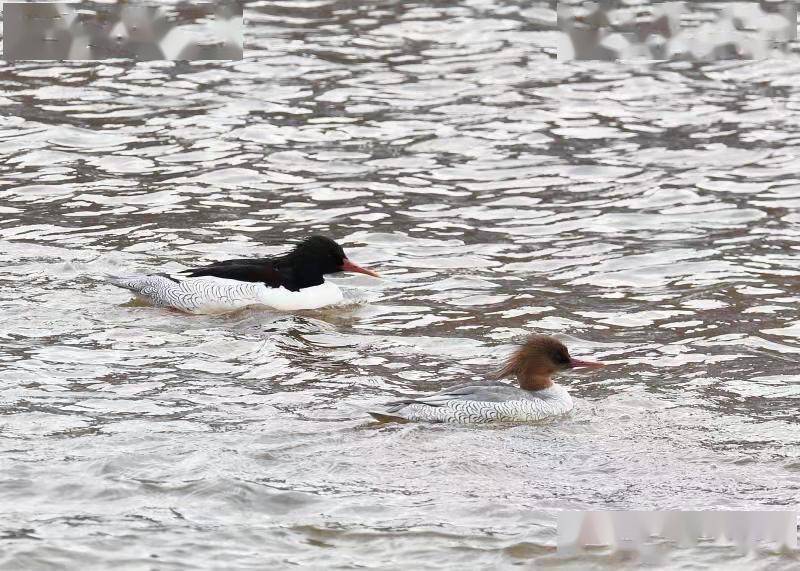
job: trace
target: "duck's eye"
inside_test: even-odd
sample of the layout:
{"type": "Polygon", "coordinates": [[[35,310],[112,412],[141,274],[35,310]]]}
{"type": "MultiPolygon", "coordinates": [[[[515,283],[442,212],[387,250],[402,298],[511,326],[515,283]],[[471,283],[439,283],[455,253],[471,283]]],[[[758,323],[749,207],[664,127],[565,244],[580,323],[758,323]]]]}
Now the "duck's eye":
{"type": "Polygon", "coordinates": [[[571,362],[569,356],[563,353],[557,353],[554,360],[556,364],[561,365],[567,365],[571,362]]]}

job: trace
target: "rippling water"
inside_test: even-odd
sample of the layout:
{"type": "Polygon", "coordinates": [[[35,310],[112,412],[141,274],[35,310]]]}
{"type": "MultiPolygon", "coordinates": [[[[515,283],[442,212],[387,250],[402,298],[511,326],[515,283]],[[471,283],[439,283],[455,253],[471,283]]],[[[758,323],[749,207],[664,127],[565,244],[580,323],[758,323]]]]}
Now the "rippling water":
{"type": "MultiPolygon", "coordinates": [[[[297,564],[336,567],[558,565],[579,569],[635,562],[604,551],[565,560],[555,554],[556,509],[793,509],[800,495],[800,323],[797,317],[800,229],[800,64],[788,61],[640,66],[549,60],[554,38],[546,5],[470,0],[409,4],[381,1],[296,0],[247,4],[248,43],[244,61],[224,63],[32,63],[2,66],[0,112],[0,567],[17,569],[125,567],[147,569],[282,567],[297,564]],[[129,303],[130,295],[96,278],[111,270],[173,271],[209,261],[277,252],[283,240],[319,232],[339,238],[351,258],[387,276],[381,281],[360,276],[335,278],[350,298],[346,306],[289,314],[252,309],[228,316],[188,316],[129,303]],[[578,356],[589,355],[614,363],[601,373],[563,378],[578,402],[573,416],[555,422],[486,428],[372,423],[363,411],[393,397],[480,378],[530,331],[559,334],[578,356]]],[[[670,564],[782,569],[797,568],[800,554],[763,551],[738,559],[722,548],[705,547],[671,554],[670,564]]]]}

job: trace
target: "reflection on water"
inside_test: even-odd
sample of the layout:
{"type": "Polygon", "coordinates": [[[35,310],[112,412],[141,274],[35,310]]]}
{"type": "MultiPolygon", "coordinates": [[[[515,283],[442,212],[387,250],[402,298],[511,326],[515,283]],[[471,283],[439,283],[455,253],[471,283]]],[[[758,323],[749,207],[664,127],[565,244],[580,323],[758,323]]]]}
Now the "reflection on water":
{"type": "MultiPolygon", "coordinates": [[[[306,564],[337,566],[497,566],[511,563],[614,566],[617,556],[601,553],[561,562],[555,554],[555,509],[783,509],[795,506],[800,492],[798,268],[795,253],[800,236],[799,101],[793,62],[643,66],[553,61],[546,53],[553,34],[535,20],[548,6],[474,1],[417,3],[316,1],[250,3],[246,60],[226,63],[117,62],[5,65],[0,108],[0,431],[4,470],[0,492],[1,567],[26,568],[124,565],[166,568],[306,564]],[[286,239],[321,232],[338,238],[351,256],[387,278],[338,277],[350,300],[343,307],[289,314],[250,310],[227,316],[188,316],[129,304],[129,295],[95,278],[111,270],[171,271],[217,259],[274,253],[286,239]],[[482,428],[372,424],[364,411],[396,396],[482,377],[530,330],[559,334],[579,353],[615,363],[599,375],[564,378],[578,404],[571,418],[535,425],[482,428]]],[[[672,563],[727,561],[726,550],[699,548],[675,554],[672,563]]],[[[796,564],[797,554],[757,552],[746,562],[749,568],[796,564]]]]}

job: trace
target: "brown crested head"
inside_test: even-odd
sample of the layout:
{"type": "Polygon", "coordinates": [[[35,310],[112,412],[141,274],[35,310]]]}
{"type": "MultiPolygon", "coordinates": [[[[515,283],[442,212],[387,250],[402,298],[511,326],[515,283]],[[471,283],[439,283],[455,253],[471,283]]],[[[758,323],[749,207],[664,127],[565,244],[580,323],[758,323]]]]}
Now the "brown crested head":
{"type": "Polygon", "coordinates": [[[516,378],[521,388],[527,390],[538,390],[546,388],[553,384],[552,375],[565,370],[581,367],[593,368],[604,366],[600,363],[580,360],[571,357],[566,346],[557,339],[546,335],[532,334],[512,354],[506,363],[496,374],[497,378],[516,378]]]}

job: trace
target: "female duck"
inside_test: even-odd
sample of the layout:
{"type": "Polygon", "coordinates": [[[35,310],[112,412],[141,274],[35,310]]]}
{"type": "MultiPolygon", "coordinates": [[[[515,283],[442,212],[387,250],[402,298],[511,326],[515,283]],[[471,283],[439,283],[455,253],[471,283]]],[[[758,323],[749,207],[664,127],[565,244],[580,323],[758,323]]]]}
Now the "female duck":
{"type": "Polygon", "coordinates": [[[553,337],[535,334],[530,336],[511,356],[505,365],[496,374],[497,378],[514,377],[519,384],[519,388],[500,382],[458,385],[424,397],[406,399],[389,403],[384,412],[369,412],[372,416],[381,421],[394,421],[398,420],[460,423],[515,422],[533,421],[568,413],[573,407],[573,401],[565,388],[553,382],[552,374],[571,369],[603,367],[602,363],[580,360],[571,357],[565,345],[553,337]]]}
{"type": "Polygon", "coordinates": [[[314,309],[341,302],[344,296],[336,284],[325,281],[324,275],[339,272],[353,272],[378,277],[376,273],[357,265],[348,259],[341,246],[331,239],[323,236],[312,236],[299,243],[287,254],[265,258],[228,260],[184,271],[189,277],[180,281],[160,275],[108,276],[110,283],[133,291],[139,299],[156,306],[167,307],[191,313],[218,313],[238,310],[255,304],[281,310],[314,309]]]}

